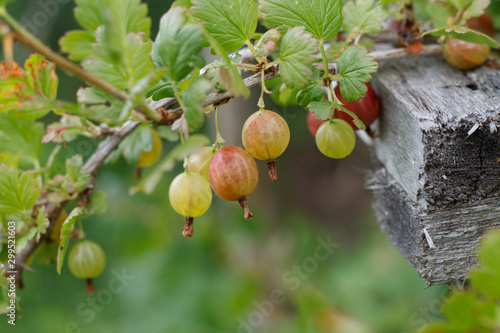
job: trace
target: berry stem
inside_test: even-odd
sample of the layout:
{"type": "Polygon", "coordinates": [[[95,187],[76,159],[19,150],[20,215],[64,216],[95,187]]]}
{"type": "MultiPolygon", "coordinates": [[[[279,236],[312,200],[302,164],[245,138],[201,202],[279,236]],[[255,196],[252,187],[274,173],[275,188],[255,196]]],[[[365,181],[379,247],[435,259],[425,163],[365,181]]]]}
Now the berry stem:
{"type": "Polygon", "coordinates": [[[193,229],[194,218],[190,217],[186,217],[186,221],[184,230],[181,234],[185,237],[192,237],[193,235],[194,230],[193,229]]]}
{"type": "Polygon", "coordinates": [[[277,176],[276,164],[275,160],[269,160],[271,161],[267,161],[267,164],[269,176],[272,181],[277,181],[278,177],[277,176]]]}
{"type": "Polygon", "coordinates": [[[258,56],[254,47],[250,41],[251,40],[246,40],[245,43],[248,47],[254,56],[256,60],[260,63],[264,63],[264,62],[261,57],[258,56]]]}
{"type": "Polygon", "coordinates": [[[260,109],[261,110],[265,108],[265,104],[263,96],[264,96],[264,91],[266,90],[265,83],[265,72],[263,69],[261,72],[261,92],[259,100],[257,105],[260,109]]]}
{"type": "Polygon", "coordinates": [[[239,199],[238,201],[240,205],[243,209],[244,211],[244,215],[245,219],[249,220],[253,218],[254,215],[250,212],[248,205],[248,201],[246,197],[239,199]]]}
{"type": "Polygon", "coordinates": [[[319,42],[319,46],[322,57],[323,62],[324,66],[324,76],[323,76],[325,79],[329,77],[329,70],[328,61],[324,47],[323,40],[320,40],[319,42]]]}
{"type": "Polygon", "coordinates": [[[140,167],[136,167],[134,174],[134,178],[137,180],[139,180],[141,178],[142,172],[142,168],[140,167]]]}
{"type": "Polygon", "coordinates": [[[90,295],[94,292],[97,292],[97,288],[93,285],[92,278],[91,280],[90,278],[86,280],[86,286],[87,294],[90,295]]]}
{"type": "Polygon", "coordinates": [[[218,144],[220,144],[223,148],[225,141],[221,135],[219,129],[218,115],[219,111],[219,105],[217,105],[216,110],[215,120],[216,130],[216,136],[217,134],[215,146],[218,144]]]}

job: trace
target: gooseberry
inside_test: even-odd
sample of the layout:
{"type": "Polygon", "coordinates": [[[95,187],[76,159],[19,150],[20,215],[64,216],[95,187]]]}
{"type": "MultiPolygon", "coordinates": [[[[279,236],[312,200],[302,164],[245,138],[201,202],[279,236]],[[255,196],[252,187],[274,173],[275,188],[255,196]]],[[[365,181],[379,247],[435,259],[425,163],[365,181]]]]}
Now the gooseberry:
{"type": "Polygon", "coordinates": [[[447,40],[444,45],[443,54],[447,62],[452,66],[458,69],[467,70],[480,66],[486,61],[489,55],[490,49],[487,44],[477,44],[451,38],[447,40]]]}
{"type": "Polygon", "coordinates": [[[185,236],[192,237],[193,233],[193,224],[194,218],[203,215],[210,207],[212,200],[212,193],[209,182],[204,177],[197,173],[187,171],[175,177],[170,186],[169,191],[169,199],[172,206],[177,213],[186,217],[186,223],[185,228],[182,234],[185,236]]]}
{"type": "Polygon", "coordinates": [[[162,140],[158,134],[155,130],[150,128],[150,130],[152,137],[152,147],[150,151],[146,151],[142,152],[139,156],[139,162],[137,166],[140,168],[144,168],[149,166],[156,162],[161,154],[162,150],[162,140]]]}
{"type": "Polygon", "coordinates": [[[90,280],[100,275],[104,269],[106,264],[106,256],[102,248],[95,242],[88,240],[81,240],[74,245],[71,250],[68,257],[68,266],[72,274],[78,278],[85,279],[87,280],[87,291],[90,295],[95,289],[90,280]]]}
{"type": "Polygon", "coordinates": [[[246,219],[251,219],[253,216],[248,207],[247,196],[254,191],[258,182],[258,170],[254,159],[248,152],[241,148],[234,146],[225,146],[215,153],[212,159],[209,170],[209,179],[211,187],[218,196],[227,201],[238,201],[244,210],[244,215],[246,219]]]}
{"type": "Polygon", "coordinates": [[[242,131],[242,141],[246,151],[256,159],[267,161],[269,176],[273,181],[277,181],[277,176],[275,160],[278,157],[284,152],[288,145],[290,140],[290,130],[285,120],[278,114],[272,111],[261,109],[250,116],[244,124],[242,131]]]}
{"type": "Polygon", "coordinates": [[[67,218],[69,216],[68,215],[65,209],[62,209],[52,228],[50,235],[50,240],[53,241],[59,242],[61,229],[63,224],[67,218]]]}
{"type": "Polygon", "coordinates": [[[320,126],[316,134],[316,143],[319,150],[326,156],[331,158],[340,159],[346,157],[353,151],[355,144],[355,134],[350,124],[343,120],[339,119],[333,119],[324,123],[320,126]]]}
{"type": "Polygon", "coordinates": [[[190,155],[188,162],[188,168],[187,166],[188,171],[193,173],[197,173],[201,175],[208,181],[208,175],[210,163],[212,158],[215,153],[215,149],[212,147],[203,147],[200,152],[190,155]]]}

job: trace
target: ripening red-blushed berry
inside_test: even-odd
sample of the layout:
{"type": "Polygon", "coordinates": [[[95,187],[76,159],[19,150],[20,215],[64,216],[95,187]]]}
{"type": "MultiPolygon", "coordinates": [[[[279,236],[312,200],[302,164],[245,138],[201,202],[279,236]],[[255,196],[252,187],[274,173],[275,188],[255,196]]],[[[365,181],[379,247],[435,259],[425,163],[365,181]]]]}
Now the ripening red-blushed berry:
{"type": "Polygon", "coordinates": [[[218,196],[227,201],[238,201],[244,210],[246,219],[251,219],[253,216],[248,207],[247,196],[253,192],[258,183],[258,170],[254,159],[249,153],[240,147],[232,146],[224,146],[214,154],[209,169],[209,179],[211,187],[218,196]]]}
{"type": "Polygon", "coordinates": [[[269,176],[271,180],[276,181],[277,177],[275,159],[281,155],[286,149],[290,140],[290,130],[285,120],[277,113],[269,110],[261,109],[250,116],[244,124],[242,131],[242,141],[245,148],[248,153],[257,159],[266,161],[268,166],[269,176]]]}
{"type": "Polygon", "coordinates": [[[443,54],[447,62],[452,66],[458,69],[465,70],[472,69],[481,65],[486,61],[491,50],[487,44],[477,44],[451,38],[447,40],[443,47],[443,54]]]}

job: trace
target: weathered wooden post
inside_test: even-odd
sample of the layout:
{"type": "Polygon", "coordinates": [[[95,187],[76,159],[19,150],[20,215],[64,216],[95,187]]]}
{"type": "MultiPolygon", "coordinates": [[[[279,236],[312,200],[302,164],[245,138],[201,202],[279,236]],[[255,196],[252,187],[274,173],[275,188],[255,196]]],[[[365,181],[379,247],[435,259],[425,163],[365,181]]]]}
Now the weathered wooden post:
{"type": "Polygon", "coordinates": [[[463,279],[476,262],[475,250],[482,235],[489,228],[500,227],[500,71],[485,66],[466,72],[454,69],[445,63],[441,56],[425,56],[417,60],[409,59],[393,60],[380,64],[380,70],[374,77],[372,83],[381,100],[382,112],[379,123],[380,138],[375,139],[375,156],[380,163],[368,181],[368,187],[374,190],[374,209],[382,230],[428,284],[448,283],[463,279]]]}

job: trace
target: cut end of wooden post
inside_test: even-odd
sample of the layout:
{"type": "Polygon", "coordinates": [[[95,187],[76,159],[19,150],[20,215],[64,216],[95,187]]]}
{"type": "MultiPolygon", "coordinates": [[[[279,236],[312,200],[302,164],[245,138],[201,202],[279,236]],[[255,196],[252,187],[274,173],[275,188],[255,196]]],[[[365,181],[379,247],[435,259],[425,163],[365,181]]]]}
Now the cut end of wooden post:
{"type": "Polygon", "coordinates": [[[270,160],[272,161],[267,161],[267,164],[269,176],[272,181],[277,181],[278,177],[277,178],[277,173],[275,160],[270,160]]]}
{"type": "Polygon", "coordinates": [[[241,207],[242,207],[244,211],[244,215],[245,219],[249,220],[253,218],[254,215],[250,212],[248,205],[248,201],[246,197],[243,198],[237,201],[239,202],[241,207]]]}
{"type": "Polygon", "coordinates": [[[192,237],[194,232],[193,228],[194,218],[190,217],[186,217],[186,221],[184,230],[181,234],[185,237],[192,237]]]}

